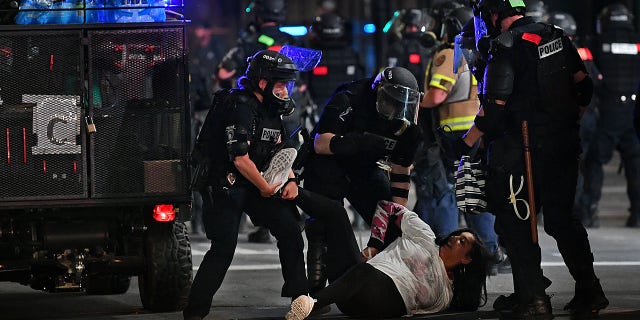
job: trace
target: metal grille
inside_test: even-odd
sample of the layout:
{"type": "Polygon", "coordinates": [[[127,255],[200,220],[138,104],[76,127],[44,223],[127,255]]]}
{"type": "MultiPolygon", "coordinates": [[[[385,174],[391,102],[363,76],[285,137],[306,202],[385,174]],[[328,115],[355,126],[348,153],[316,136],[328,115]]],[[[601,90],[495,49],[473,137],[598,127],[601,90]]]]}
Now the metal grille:
{"type": "Polygon", "coordinates": [[[0,147],[0,176],[3,180],[0,184],[0,199],[5,200],[79,198],[87,196],[85,161],[84,163],[85,145],[80,129],[81,109],[82,58],[81,31],[44,31],[0,32],[0,130],[2,137],[0,147]]]}
{"type": "Polygon", "coordinates": [[[164,194],[185,194],[187,190],[187,169],[185,159],[188,138],[184,135],[186,131],[185,72],[183,28],[169,28],[90,31],[88,35],[90,45],[88,79],[91,111],[97,131],[91,135],[93,152],[92,156],[93,174],[92,195],[97,198],[135,197],[164,194]]]}

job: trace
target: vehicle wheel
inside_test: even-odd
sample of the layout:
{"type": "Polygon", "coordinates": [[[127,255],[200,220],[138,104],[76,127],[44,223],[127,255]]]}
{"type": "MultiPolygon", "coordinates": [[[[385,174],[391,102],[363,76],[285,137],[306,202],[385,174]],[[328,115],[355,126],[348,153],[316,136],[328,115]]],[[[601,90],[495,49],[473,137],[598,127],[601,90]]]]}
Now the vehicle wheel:
{"type": "Polygon", "coordinates": [[[130,284],[131,278],[128,276],[113,274],[94,274],[92,275],[88,275],[86,281],[86,293],[93,295],[122,294],[128,291],[130,284]]]}
{"type": "Polygon", "coordinates": [[[191,249],[186,227],[183,222],[165,223],[154,222],[150,225],[145,237],[145,258],[146,266],[144,271],[139,277],[139,289],[143,307],[154,312],[178,311],[183,309],[187,302],[192,280],[192,266],[191,249]]]}

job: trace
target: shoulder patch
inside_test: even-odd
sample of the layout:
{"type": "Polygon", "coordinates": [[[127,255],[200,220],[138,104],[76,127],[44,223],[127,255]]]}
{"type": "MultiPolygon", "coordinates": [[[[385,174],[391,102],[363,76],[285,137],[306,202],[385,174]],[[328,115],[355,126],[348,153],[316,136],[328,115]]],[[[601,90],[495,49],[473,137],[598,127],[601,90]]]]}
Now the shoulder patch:
{"type": "Polygon", "coordinates": [[[444,54],[439,56],[434,60],[434,65],[436,66],[440,66],[445,62],[446,58],[446,57],[444,54]]]}
{"type": "Polygon", "coordinates": [[[559,52],[563,50],[563,47],[562,38],[559,38],[555,40],[540,46],[538,46],[539,58],[542,59],[552,55],[559,52]]]}
{"type": "Polygon", "coordinates": [[[522,39],[533,43],[537,45],[539,45],[539,44],[541,40],[541,36],[533,33],[524,32],[522,35],[522,39]]]}

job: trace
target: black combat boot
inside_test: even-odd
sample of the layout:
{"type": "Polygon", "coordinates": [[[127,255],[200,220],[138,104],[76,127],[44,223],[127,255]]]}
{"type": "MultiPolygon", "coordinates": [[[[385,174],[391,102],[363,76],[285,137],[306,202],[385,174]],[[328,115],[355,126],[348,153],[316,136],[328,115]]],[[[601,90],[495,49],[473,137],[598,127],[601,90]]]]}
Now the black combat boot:
{"type": "Polygon", "coordinates": [[[600,310],[606,308],[609,304],[609,302],[605,295],[598,279],[596,279],[587,284],[583,283],[576,283],[574,296],[567,305],[565,305],[564,310],[569,310],[575,318],[586,319],[597,316],[600,310]]]}
{"type": "Polygon", "coordinates": [[[536,296],[527,303],[519,303],[510,310],[501,312],[501,319],[517,319],[540,320],[546,320],[553,319],[552,309],[549,296],[545,295],[543,296],[536,296]]]}
{"type": "Polygon", "coordinates": [[[324,288],[327,282],[326,269],[326,261],[327,247],[324,231],[324,224],[320,221],[309,219],[306,222],[305,230],[308,242],[307,257],[307,274],[310,293],[314,293],[324,288]]]}
{"type": "MultiPolygon", "coordinates": [[[[493,304],[493,308],[495,311],[502,312],[512,310],[518,303],[518,299],[515,293],[512,293],[508,295],[501,295],[497,297],[493,304]]],[[[545,276],[542,276],[542,282],[544,286],[544,289],[547,289],[553,282],[545,276]]]]}

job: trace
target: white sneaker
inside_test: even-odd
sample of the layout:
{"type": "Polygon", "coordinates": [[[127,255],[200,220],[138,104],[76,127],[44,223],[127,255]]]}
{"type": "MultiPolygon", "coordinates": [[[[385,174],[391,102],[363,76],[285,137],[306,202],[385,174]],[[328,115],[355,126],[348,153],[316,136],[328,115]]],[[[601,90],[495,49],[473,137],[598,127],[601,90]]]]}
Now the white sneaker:
{"type": "Polygon", "coordinates": [[[284,184],[288,179],[288,175],[291,169],[297,154],[296,148],[286,148],[279,151],[275,154],[271,160],[267,169],[263,172],[263,176],[268,183],[273,184],[279,182],[283,182],[276,190],[276,192],[285,185],[284,184]]]}
{"type": "Polygon", "coordinates": [[[285,319],[288,320],[302,320],[306,318],[311,312],[316,301],[316,300],[307,295],[301,295],[292,301],[291,306],[291,310],[286,314],[285,319]]]}

